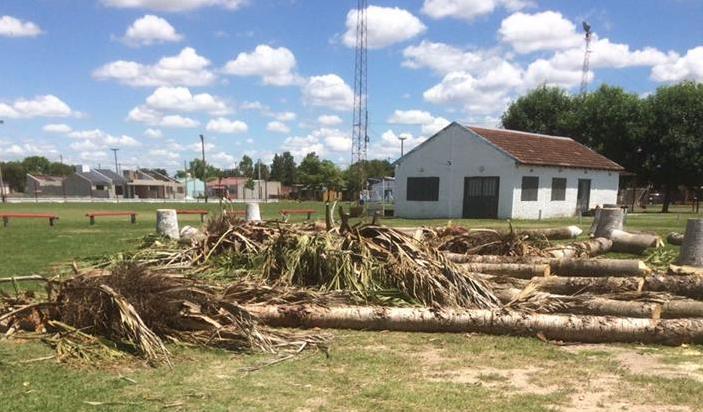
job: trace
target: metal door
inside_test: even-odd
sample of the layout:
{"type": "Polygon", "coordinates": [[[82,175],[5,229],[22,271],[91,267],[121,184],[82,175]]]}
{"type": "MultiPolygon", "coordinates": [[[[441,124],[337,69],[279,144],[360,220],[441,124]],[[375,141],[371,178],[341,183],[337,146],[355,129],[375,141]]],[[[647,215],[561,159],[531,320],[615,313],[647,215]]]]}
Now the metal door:
{"type": "Polygon", "coordinates": [[[462,216],[465,218],[497,218],[498,210],[499,177],[465,177],[464,187],[463,210],[462,216]]]}
{"type": "Polygon", "coordinates": [[[591,183],[591,179],[578,179],[577,204],[577,211],[581,213],[589,210],[591,183]]]}

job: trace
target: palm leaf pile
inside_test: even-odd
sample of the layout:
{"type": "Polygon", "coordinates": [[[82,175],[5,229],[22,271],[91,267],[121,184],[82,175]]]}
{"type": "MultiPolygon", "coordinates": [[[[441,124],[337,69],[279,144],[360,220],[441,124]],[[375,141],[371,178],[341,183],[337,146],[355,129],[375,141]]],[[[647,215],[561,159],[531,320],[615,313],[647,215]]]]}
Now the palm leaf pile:
{"type": "Polygon", "coordinates": [[[126,264],[117,266],[110,270],[95,270],[52,284],[46,301],[33,303],[24,302],[0,319],[0,331],[11,334],[21,330],[45,331],[50,334],[47,342],[55,346],[62,356],[89,358],[95,354],[95,347],[124,349],[146,360],[151,364],[171,364],[171,355],[163,341],[180,342],[241,352],[257,351],[271,353],[287,349],[298,351],[306,347],[324,346],[327,339],[323,336],[285,332],[258,325],[256,319],[231,299],[233,285],[226,291],[183,276],[152,272],[140,266],[126,264]],[[105,338],[109,343],[101,342],[105,338]],[[81,350],[81,346],[90,350],[81,350]]]}
{"type": "Polygon", "coordinates": [[[450,227],[437,230],[430,235],[428,240],[432,246],[438,250],[456,253],[478,255],[523,256],[544,256],[543,249],[549,245],[546,240],[533,240],[527,235],[523,235],[513,230],[512,225],[508,231],[500,231],[489,229],[475,229],[469,230],[459,227],[450,227]]]}

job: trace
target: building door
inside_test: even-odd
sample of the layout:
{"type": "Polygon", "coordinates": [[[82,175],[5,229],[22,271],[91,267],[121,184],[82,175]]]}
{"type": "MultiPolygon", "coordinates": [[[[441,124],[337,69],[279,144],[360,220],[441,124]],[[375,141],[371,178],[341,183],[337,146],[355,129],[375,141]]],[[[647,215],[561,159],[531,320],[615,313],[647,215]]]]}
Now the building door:
{"type": "Polygon", "coordinates": [[[465,177],[464,186],[463,211],[462,216],[465,218],[497,218],[498,212],[498,207],[499,177],[465,177]]]}
{"type": "Polygon", "coordinates": [[[589,179],[578,179],[577,204],[577,212],[582,213],[588,211],[590,202],[591,180],[589,179]]]}

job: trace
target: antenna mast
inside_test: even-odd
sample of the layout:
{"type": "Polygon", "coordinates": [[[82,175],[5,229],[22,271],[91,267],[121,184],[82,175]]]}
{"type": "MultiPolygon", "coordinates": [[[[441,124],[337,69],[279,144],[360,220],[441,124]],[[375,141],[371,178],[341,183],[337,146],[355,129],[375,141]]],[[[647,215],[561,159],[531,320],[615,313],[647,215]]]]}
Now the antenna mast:
{"type": "Polygon", "coordinates": [[[368,0],[357,0],[357,16],[355,58],[354,91],[353,125],[352,138],[352,151],[351,164],[358,164],[360,173],[361,185],[362,191],[365,187],[365,175],[364,171],[369,140],[368,131],[367,84],[367,14],[368,0]]]}
{"type": "Polygon", "coordinates": [[[592,37],[591,25],[587,22],[583,20],[582,25],[585,32],[585,41],[586,45],[582,69],[582,76],[580,88],[580,94],[582,95],[587,92],[588,82],[588,75],[590,68],[590,60],[591,48],[590,48],[592,37]]]}

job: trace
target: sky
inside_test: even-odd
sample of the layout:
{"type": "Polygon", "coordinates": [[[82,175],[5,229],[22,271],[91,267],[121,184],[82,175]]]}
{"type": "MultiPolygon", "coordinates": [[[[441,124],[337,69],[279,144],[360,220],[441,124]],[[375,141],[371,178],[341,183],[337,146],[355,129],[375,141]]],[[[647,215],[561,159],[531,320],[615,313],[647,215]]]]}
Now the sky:
{"type": "MultiPolygon", "coordinates": [[[[344,167],[350,162],[354,72],[356,0],[0,0],[0,139],[0,161],[39,155],[69,164],[114,167],[112,148],[118,148],[118,161],[123,169],[139,167],[177,169],[200,154],[199,134],[205,135],[207,160],[221,168],[233,168],[244,154],[269,163],[275,153],[290,151],[298,160],[311,151],[344,167]]],[[[588,90],[607,82],[643,96],[661,86],[685,80],[703,81],[703,0],[600,0],[584,1],[506,0],[379,0],[368,2],[368,58],[369,158],[396,160],[400,153],[400,137],[405,137],[405,150],[414,147],[452,121],[497,128],[502,111],[516,98],[541,84],[558,85],[576,94],[580,86],[585,45],[581,21],[589,21],[593,34],[588,90]]]]}

